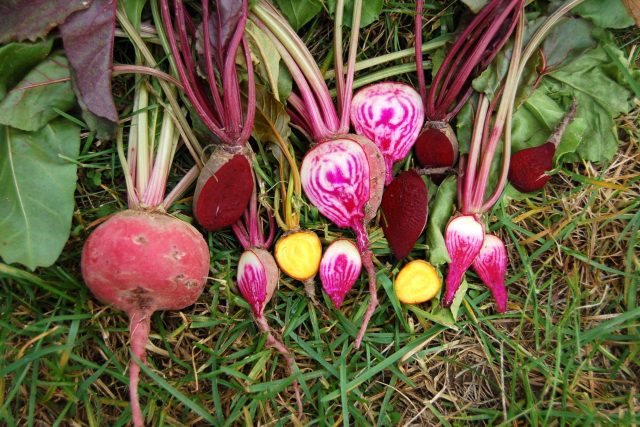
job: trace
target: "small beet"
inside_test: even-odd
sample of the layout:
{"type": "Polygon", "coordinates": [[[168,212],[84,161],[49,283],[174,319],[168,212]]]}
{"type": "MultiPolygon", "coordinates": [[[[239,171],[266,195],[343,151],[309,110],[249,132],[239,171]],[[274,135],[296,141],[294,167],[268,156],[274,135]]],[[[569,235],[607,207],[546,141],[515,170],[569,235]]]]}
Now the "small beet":
{"type": "Polygon", "coordinates": [[[414,170],[409,170],[398,175],[385,190],[382,200],[382,209],[383,215],[381,221],[384,234],[396,258],[400,260],[407,256],[413,248],[417,240],[423,231],[426,224],[428,211],[428,197],[427,188],[421,177],[414,170]]]}
{"type": "Polygon", "coordinates": [[[232,225],[241,217],[250,199],[253,187],[253,176],[248,158],[243,154],[232,155],[220,150],[213,154],[202,170],[198,179],[194,196],[194,213],[197,220],[203,227],[210,231],[215,231],[232,225]]]}
{"type": "Polygon", "coordinates": [[[507,291],[505,285],[505,278],[508,258],[505,246],[501,239],[494,235],[486,234],[481,250],[473,262],[473,268],[483,282],[490,290],[496,302],[496,311],[500,313],[505,313],[507,306],[507,291]]]}
{"type": "Polygon", "coordinates": [[[361,272],[362,262],[360,254],[357,247],[351,242],[347,240],[337,240],[326,249],[321,261],[320,268],[320,276],[323,288],[329,296],[336,308],[340,308],[345,296],[355,283],[361,272]]]}
{"type": "Polygon", "coordinates": [[[484,229],[482,224],[472,215],[460,215],[453,218],[448,224],[445,231],[445,244],[451,261],[446,279],[446,286],[445,293],[442,303],[444,307],[450,307],[453,302],[456,293],[461,283],[462,278],[465,273],[472,264],[482,247],[484,239],[484,229]]]}
{"type": "Polygon", "coordinates": [[[527,148],[517,152],[511,158],[508,177],[513,186],[521,192],[532,192],[542,189],[551,178],[545,173],[553,168],[553,159],[556,149],[553,143],[549,142],[537,147],[527,148]]]}
{"type": "MultiPolygon", "coordinates": [[[[452,167],[457,160],[458,154],[458,144],[454,133],[450,126],[446,125],[444,128],[429,127],[425,127],[418,137],[414,147],[417,163],[424,168],[429,168],[452,167]]],[[[435,175],[431,177],[437,182],[442,180],[445,175],[435,175]]]]}
{"type": "Polygon", "coordinates": [[[265,306],[272,297],[278,282],[279,276],[279,271],[275,261],[269,252],[263,249],[257,248],[247,249],[241,256],[238,265],[238,287],[245,300],[251,305],[254,315],[258,318],[262,317],[265,306]]]}
{"type": "Polygon", "coordinates": [[[391,183],[394,162],[406,157],[417,137],[424,120],[424,108],[420,95],[411,87],[405,84],[389,82],[370,85],[362,89],[353,97],[351,107],[351,120],[357,134],[365,136],[376,144],[384,156],[386,167],[386,184],[391,183]]]}

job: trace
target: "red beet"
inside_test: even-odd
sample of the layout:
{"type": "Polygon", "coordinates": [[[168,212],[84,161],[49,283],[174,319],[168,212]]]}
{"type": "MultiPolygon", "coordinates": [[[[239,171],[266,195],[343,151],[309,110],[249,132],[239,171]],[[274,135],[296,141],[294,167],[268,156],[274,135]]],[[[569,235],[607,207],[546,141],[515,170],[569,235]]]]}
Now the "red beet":
{"type": "Polygon", "coordinates": [[[545,173],[553,168],[553,159],[556,149],[555,144],[548,142],[540,146],[528,148],[520,151],[514,154],[511,159],[508,176],[510,181],[515,188],[522,192],[531,192],[541,190],[551,177],[545,173]]]}
{"type": "Polygon", "coordinates": [[[551,178],[545,174],[553,168],[553,160],[558,144],[559,144],[566,129],[575,117],[577,110],[577,103],[575,99],[563,118],[545,144],[537,147],[526,148],[512,155],[510,163],[508,177],[513,186],[521,192],[532,192],[542,189],[551,178]]]}
{"type": "Polygon", "coordinates": [[[249,201],[253,186],[253,177],[248,158],[243,154],[233,155],[218,149],[218,153],[214,153],[202,170],[198,179],[194,196],[194,213],[197,220],[203,227],[210,231],[218,230],[234,224],[240,217],[244,211],[249,201]]]}
{"type": "Polygon", "coordinates": [[[415,152],[416,158],[421,167],[430,168],[445,167],[449,167],[453,166],[457,159],[458,153],[458,147],[457,140],[450,126],[440,129],[432,127],[426,127],[420,134],[415,144],[415,152]]]}
{"type": "Polygon", "coordinates": [[[428,208],[428,197],[427,188],[421,177],[414,170],[409,170],[398,175],[386,189],[383,195],[381,208],[383,213],[381,222],[384,234],[396,258],[400,260],[410,253],[426,224],[428,208]]]}

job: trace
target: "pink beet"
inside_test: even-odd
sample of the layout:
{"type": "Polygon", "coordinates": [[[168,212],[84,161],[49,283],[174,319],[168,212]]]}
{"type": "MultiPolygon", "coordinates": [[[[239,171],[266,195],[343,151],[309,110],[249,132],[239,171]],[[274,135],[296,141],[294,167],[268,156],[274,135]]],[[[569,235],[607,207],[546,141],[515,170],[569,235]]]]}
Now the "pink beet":
{"type": "Polygon", "coordinates": [[[445,243],[451,261],[446,279],[446,288],[444,298],[442,302],[444,307],[449,307],[453,302],[456,293],[461,283],[464,274],[472,264],[474,260],[480,251],[484,240],[484,229],[482,224],[472,215],[458,215],[451,220],[448,224],[445,231],[445,243]]]}
{"type": "Polygon", "coordinates": [[[501,239],[496,236],[491,234],[486,234],[484,240],[482,247],[480,251],[473,262],[473,268],[483,282],[490,290],[496,302],[496,310],[500,313],[505,313],[507,306],[507,291],[505,285],[505,278],[507,266],[507,254],[505,246],[501,239]]]}
{"type": "MultiPolygon", "coordinates": [[[[151,315],[157,310],[180,310],[195,303],[202,291],[209,269],[209,249],[201,234],[191,225],[165,214],[138,210],[127,210],[114,215],[98,227],[87,240],[83,248],[81,262],[82,274],[86,284],[99,301],[111,305],[126,312],[130,320],[131,350],[136,357],[145,363],[145,346],[149,336],[151,315]]],[[[138,395],[139,365],[132,361],[129,366],[130,394],[133,422],[135,426],[143,425],[138,395]]]]}
{"type": "Polygon", "coordinates": [[[406,84],[387,82],[367,86],[354,95],[351,105],[351,120],[357,134],[365,136],[376,144],[384,157],[386,168],[386,186],[391,183],[393,172],[393,163],[404,158],[408,153],[417,138],[424,120],[424,108],[419,94],[412,88],[406,84]]]}
{"type": "Polygon", "coordinates": [[[329,296],[336,308],[340,308],[345,296],[355,283],[360,274],[362,265],[360,254],[357,247],[348,240],[341,239],[334,242],[326,249],[321,261],[319,272],[323,288],[329,296]]]}

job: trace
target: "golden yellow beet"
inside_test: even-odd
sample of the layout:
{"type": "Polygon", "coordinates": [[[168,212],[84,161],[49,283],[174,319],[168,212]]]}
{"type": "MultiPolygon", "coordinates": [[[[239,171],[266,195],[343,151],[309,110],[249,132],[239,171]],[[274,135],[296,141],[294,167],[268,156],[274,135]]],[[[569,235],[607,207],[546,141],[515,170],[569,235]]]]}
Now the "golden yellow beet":
{"type": "Polygon", "coordinates": [[[416,304],[425,302],[436,296],[442,287],[442,279],[437,269],[427,262],[422,260],[414,260],[404,266],[396,277],[394,284],[394,289],[397,296],[400,301],[405,304],[416,304]]]}
{"type": "Polygon", "coordinates": [[[308,280],[316,275],[318,270],[322,254],[322,248],[320,240],[316,234],[307,230],[301,230],[285,236],[279,239],[275,247],[275,257],[280,269],[293,278],[302,281],[308,280]]]}

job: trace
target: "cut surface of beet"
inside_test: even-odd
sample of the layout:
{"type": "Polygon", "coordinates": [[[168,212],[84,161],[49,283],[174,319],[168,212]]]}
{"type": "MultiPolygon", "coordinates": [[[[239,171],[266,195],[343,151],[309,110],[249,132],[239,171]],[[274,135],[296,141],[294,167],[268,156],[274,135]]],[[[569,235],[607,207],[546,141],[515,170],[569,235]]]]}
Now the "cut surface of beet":
{"type": "Polygon", "coordinates": [[[428,195],[427,188],[421,177],[414,170],[409,170],[398,175],[386,189],[382,199],[382,209],[383,215],[381,221],[384,234],[395,257],[400,260],[410,253],[426,224],[428,209],[428,195]]]}
{"type": "Polygon", "coordinates": [[[457,157],[457,144],[452,143],[452,139],[448,136],[447,132],[437,128],[425,128],[418,137],[415,144],[415,153],[418,163],[423,167],[444,167],[453,166],[457,157]]]}
{"type": "Polygon", "coordinates": [[[195,216],[198,222],[209,231],[215,231],[234,224],[242,215],[249,201],[253,186],[253,177],[249,162],[244,155],[237,154],[219,168],[206,182],[199,193],[195,205],[195,216]]]}
{"type": "Polygon", "coordinates": [[[551,178],[545,173],[549,171],[553,168],[553,159],[556,148],[553,143],[549,142],[540,146],[528,148],[517,152],[511,158],[508,177],[513,186],[521,192],[532,192],[542,189],[551,178]]]}

